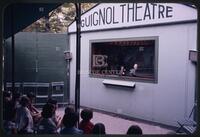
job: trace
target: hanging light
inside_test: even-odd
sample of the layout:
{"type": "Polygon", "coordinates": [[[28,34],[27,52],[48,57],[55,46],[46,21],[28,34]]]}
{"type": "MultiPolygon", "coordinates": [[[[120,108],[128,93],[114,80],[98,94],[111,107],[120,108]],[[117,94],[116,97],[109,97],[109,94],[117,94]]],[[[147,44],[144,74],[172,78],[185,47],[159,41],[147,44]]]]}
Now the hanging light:
{"type": "Polygon", "coordinates": [[[72,53],[69,51],[64,51],[64,54],[65,60],[71,60],[72,58],[72,53]]]}

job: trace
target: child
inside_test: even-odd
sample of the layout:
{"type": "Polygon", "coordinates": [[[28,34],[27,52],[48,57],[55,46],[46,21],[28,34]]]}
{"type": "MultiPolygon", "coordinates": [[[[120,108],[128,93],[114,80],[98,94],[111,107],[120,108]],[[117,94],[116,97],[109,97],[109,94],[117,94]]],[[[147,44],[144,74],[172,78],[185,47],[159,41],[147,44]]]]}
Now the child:
{"type": "Polygon", "coordinates": [[[37,130],[38,135],[39,134],[55,134],[57,133],[57,129],[56,125],[53,121],[52,119],[54,108],[55,107],[51,104],[48,104],[44,105],[44,106],[41,114],[43,119],[39,122],[37,130]]]}
{"type": "Polygon", "coordinates": [[[70,106],[67,106],[65,109],[65,114],[72,112],[75,112],[74,108],[70,106]]]}
{"type": "Polygon", "coordinates": [[[15,109],[11,112],[12,111],[7,111],[6,115],[6,119],[4,121],[3,126],[6,134],[8,135],[17,134],[16,124],[13,122],[15,119],[16,113],[15,109]]]}
{"type": "Polygon", "coordinates": [[[96,124],[95,124],[93,129],[92,132],[94,134],[98,134],[101,135],[99,134],[103,135],[106,134],[105,127],[106,126],[102,123],[98,123],[96,124]]]}
{"type": "Polygon", "coordinates": [[[142,135],[142,130],[139,126],[135,125],[131,125],[133,126],[130,126],[127,132],[128,135],[134,134],[137,135],[142,135]]]}
{"type": "Polygon", "coordinates": [[[17,109],[17,116],[16,121],[18,128],[19,133],[22,134],[32,134],[33,132],[33,119],[31,113],[28,108],[29,103],[30,103],[29,99],[25,96],[23,96],[20,101],[20,103],[21,107],[17,109]]]}
{"type": "Polygon", "coordinates": [[[7,114],[12,113],[12,112],[15,108],[12,102],[12,94],[9,90],[8,92],[4,91],[3,94],[3,120],[6,120],[7,118],[7,114]]]}
{"type": "MultiPolygon", "coordinates": [[[[64,113],[65,111],[64,115],[66,115],[72,112],[75,112],[74,108],[70,106],[68,106],[66,107],[64,113]]],[[[61,119],[60,129],[63,129],[64,125],[63,124],[63,119],[61,119]]]]}
{"type": "Polygon", "coordinates": [[[91,110],[87,109],[83,109],[81,112],[81,115],[82,121],[80,122],[79,129],[83,130],[84,134],[91,134],[92,132],[92,130],[94,126],[95,125],[91,122],[90,121],[93,117],[93,112],[91,110]]]}
{"type": "Polygon", "coordinates": [[[39,121],[41,117],[41,115],[39,111],[33,104],[34,98],[35,100],[35,96],[32,92],[28,92],[27,95],[27,96],[30,101],[29,106],[28,104],[28,108],[33,118],[34,123],[37,124],[39,121]]]}
{"type": "Polygon", "coordinates": [[[20,100],[21,94],[18,92],[17,92],[13,93],[13,95],[12,102],[15,109],[19,108],[20,106],[20,100]]]}
{"type": "Polygon", "coordinates": [[[47,102],[48,104],[52,104],[54,107],[53,112],[52,119],[56,125],[58,129],[59,127],[60,129],[62,118],[56,114],[56,111],[58,107],[57,102],[55,99],[49,98],[47,102]]]}
{"type": "Polygon", "coordinates": [[[78,129],[77,127],[76,129],[76,123],[77,125],[79,115],[75,112],[70,112],[66,114],[65,114],[63,118],[64,129],[61,130],[60,134],[83,134],[83,131],[78,129]]]}

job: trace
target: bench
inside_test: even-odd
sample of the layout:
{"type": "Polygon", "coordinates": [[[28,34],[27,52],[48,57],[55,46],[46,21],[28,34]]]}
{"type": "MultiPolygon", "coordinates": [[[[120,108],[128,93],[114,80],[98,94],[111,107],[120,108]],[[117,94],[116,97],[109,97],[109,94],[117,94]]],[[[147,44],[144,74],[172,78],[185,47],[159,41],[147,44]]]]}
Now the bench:
{"type": "Polygon", "coordinates": [[[184,121],[177,121],[178,125],[180,126],[177,130],[176,132],[178,133],[178,132],[182,131],[186,133],[187,134],[191,134],[195,132],[197,125],[196,121],[194,121],[191,117],[197,104],[195,103],[189,116],[189,117],[184,119],[184,121]]]}
{"type": "Polygon", "coordinates": [[[191,134],[195,132],[196,128],[196,126],[183,126],[184,131],[188,134],[191,134]]]}
{"type": "Polygon", "coordinates": [[[185,121],[177,121],[177,123],[178,123],[180,127],[178,128],[176,132],[178,132],[182,131],[186,133],[187,134],[191,134],[195,132],[197,124],[194,120],[188,119],[183,120],[185,121]]]}

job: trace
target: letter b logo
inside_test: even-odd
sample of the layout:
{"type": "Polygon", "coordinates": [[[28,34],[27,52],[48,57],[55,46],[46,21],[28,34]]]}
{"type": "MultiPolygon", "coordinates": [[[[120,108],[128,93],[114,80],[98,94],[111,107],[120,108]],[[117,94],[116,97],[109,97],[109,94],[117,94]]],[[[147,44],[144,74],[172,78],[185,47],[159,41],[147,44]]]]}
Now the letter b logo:
{"type": "Polygon", "coordinates": [[[93,64],[92,62],[94,68],[95,67],[107,67],[108,66],[107,61],[108,56],[106,55],[93,55],[93,64]]]}

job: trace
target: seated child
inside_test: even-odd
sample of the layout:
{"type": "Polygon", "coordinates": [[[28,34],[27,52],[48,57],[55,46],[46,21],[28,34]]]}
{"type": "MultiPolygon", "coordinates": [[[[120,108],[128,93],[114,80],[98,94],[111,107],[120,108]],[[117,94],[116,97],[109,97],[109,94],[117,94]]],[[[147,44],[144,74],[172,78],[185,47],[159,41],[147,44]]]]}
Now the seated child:
{"type": "Polygon", "coordinates": [[[72,112],[75,112],[74,108],[70,106],[67,106],[65,109],[65,114],[72,112]]]}
{"type": "Polygon", "coordinates": [[[30,103],[29,99],[25,96],[23,96],[20,101],[20,105],[21,105],[17,110],[16,119],[16,123],[18,127],[18,132],[21,134],[29,134],[33,133],[33,126],[34,128],[33,119],[31,113],[28,108],[29,103],[30,103]]]}
{"type": "Polygon", "coordinates": [[[135,125],[131,125],[133,126],[130,126],[127,132],[128,135],[134,134],[137,135],[142,135],[142,130],[139,126],[135,125]]]}
{"type": "Polygon", "coordinates": [[[13,111],[13,109],[15,109],[13,104],[12,101],[12,93],[9,91],[4,91],[3,94],[3,120],[5,120],[7,116],[7,114],[13,111]]]}
{"type": "Polygon", "coordinates": [[[100,134],[98,135],[103,134],[101,135],[105,134],[106,134],[105,127],[106,126],[102,123],[99,123],[95,124],[93,129],[92,132],[94,134],[100,134]]]}
{"type": "Polygon", "coordinates": [[[74,112],[70,112],[70,113],[65,114],[63,118],[63,121],[64,127],[60,132],[60,134],[83,134],[83,131],[78,129],[77,127],[76,129],[76,125],[78,121],[79,116],[78,113],[74,112]]]}
{"type": "Polygon", "coordinates": [[[87,109],[83,109],[81,112],[81,116],[82,120],[79,125],[79,129],[83,130],[84,134],[91,134],[92,132],[92,130],[94,126],[95,125],[91,122],[90,121],[93,117],[93,112],[91,110],[87,109]]]}
{"type": "Polygon", "coordinates": [[[13,93],[13,95],[12,102],[15,109],[19,108],[20,106],[20,102],[19,104],[21,95],[19,92],[17,92],[13,93]]]}
{"type": "Polygon", "coordinates": [[[30,103],[28,106],[28,110],[29,109],[33,118],[34,123],[38,123],[41,117],[41,115],[39,111],[33,104],[35,97],[35,96],[32,92],[28,92],[27,95],[28,99],[29,97],[30,103]]]}
{"type": "Polygon", "coordinates": [[[56,134],[57,132],[57,128],[55,123],[53,122],[52,118],[54,111],[53,113],[54,109],[54,106],[51,104],[45,104],[47,105],[43,105],[45,106],[43,107],[41,115],[42,115],[42,119],[39,123],[37,129],[37,133],[40,134],[56,134]]]}
{"type": "Polygon", "coordinates": [[[62,118],[56,114],[56,111],[58,107],[57,102],[57,100],[50,98],[49,98],[47,102],[48,104],[52,104],[54,106],[52,119],[56,125],[58,129],[60,127],[61,125],[62,118]]]}
{"type": "Polygon", "coordinates": [[[15,109],[11,112],[7,111],[6,116],[6,118],[3,123],[4,130],[7,135],[17,134],[16,124],[14,123],[16,114],[16,110],[15,109]]]}

